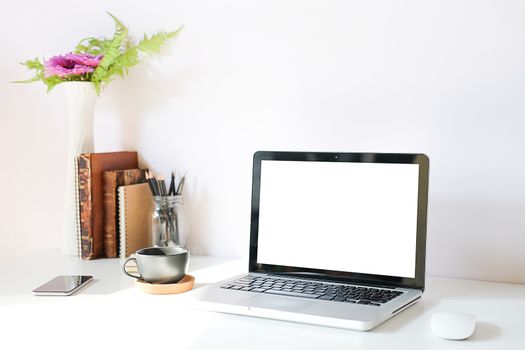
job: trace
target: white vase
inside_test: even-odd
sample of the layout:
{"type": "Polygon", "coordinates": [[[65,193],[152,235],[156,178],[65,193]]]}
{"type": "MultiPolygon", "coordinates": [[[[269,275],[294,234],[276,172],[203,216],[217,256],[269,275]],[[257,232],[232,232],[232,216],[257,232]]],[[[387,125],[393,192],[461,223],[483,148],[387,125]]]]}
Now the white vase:
{"type": "Polygon", "coordinates": [[[91,82],[79,82],[68,82],[61,84],[64,88],[67,96],[69,116],[69,128],[67,158],[67,174],[65,188],[65,202],[63,214],[62,241],[62,252],[66,255],[79,255],[80,249],[80,242],[77,237],[77,207],[78,203],[76,189],[76,157],[82,153],[90,153],[94,152],[93,130],[93,121],[94,111],[97,95],[94,86],[91,82]]]}

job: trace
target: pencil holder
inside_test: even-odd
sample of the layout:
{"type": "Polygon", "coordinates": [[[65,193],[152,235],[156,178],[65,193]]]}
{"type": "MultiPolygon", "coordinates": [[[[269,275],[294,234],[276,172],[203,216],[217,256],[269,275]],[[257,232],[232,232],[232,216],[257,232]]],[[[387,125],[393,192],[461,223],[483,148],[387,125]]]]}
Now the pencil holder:
{"type": "Polygon", "coordinates": [[[151,236],[152,245],[158,247],[185,247],[186,243],[186,220],[183,207],[183,195],[177,195],[173,196],[153,196],[154,208],[151,220],[151,236]]]}

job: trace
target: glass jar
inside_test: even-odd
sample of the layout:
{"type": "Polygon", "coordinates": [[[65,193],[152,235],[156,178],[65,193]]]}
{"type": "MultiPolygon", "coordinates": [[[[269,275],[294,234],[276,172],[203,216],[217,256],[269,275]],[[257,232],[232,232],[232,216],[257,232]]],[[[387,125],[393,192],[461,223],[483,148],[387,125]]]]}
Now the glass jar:
{"type": "Polygon", "coordinates": [[[151,220],[151,237],[152,245],[158,247],[185,247],[186,243],[186,220],[183,208],[183,195],[177,195],[173,196],[153,196],[154,208],[151,220]]]}

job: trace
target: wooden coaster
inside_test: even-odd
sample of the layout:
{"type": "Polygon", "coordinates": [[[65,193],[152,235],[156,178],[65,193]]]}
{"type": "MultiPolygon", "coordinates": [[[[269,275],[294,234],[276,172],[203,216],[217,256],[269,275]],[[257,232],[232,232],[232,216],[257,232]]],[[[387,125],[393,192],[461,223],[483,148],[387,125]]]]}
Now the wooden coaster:
{"type": "Polygon", "coordinates": [[[168,284],[157,284],[146,282],[143,280],[139,279],[135,281],[135,285],[142,291],[146,293],[153,294],[163,295],[164,294],[176,294],[185,292],[191,290],[193,287],[195,278],[190,275],[185,275],[182,280],[176,283],[168,284]]]}

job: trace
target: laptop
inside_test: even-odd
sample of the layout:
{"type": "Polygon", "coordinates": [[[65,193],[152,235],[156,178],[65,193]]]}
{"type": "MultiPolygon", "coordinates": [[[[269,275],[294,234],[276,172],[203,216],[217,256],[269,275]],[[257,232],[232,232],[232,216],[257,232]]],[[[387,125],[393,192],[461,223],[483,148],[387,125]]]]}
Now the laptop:
{"type": "Polygon", "coordinates": [[[282,152],[261,151],[254,154],[253,167],[250,244],[248,273],[199,289],[196,294],[197,307],[220,312],[365,331],[370,330],[414,304],[421,297],[424,290],[429,161],[425,154],[282,152]]]}

